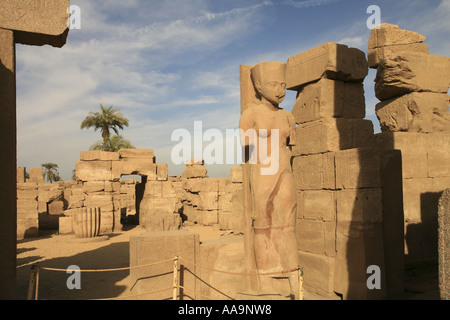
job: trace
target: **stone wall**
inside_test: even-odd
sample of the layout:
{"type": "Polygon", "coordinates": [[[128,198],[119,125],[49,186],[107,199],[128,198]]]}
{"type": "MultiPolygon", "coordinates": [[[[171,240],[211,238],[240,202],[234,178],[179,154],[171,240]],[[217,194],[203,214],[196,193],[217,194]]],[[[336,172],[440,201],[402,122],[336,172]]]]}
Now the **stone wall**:
{"type": "Polygon", "coordinates": [[[189,223],[205,225],[218,225],[220,229],[231,230],[238,233],[243,232],[242,219],[243,212],[242,209],[242,170],[240,166],[233,167],[230,172],[230,178],[214,178],[206,177],[207,171],[202,160],[196,162],[192,160],[186,164],[186,168],[182,175],[182,183],[183,191],[182,195],[183,213],[183,218],[189,223]]]}
{"type": "Polygon", "coordinates": [[[402,150],[402,161],[405,247],[406,263],[436,262],[437,258],[437,207],[439,196],[443,190],[450,186],[450,120],[448,91],[450,80],[450,58],[428,54],[428,46],[422,43],[426,36],[407,30],[401,30],[396,25],[382,24],[380,29],[374,29],[369,40],[369,59],[372,68],[377,68],[377,75],[375,81],[375,95],[381,102],[376,105],[376,112],[383,132],[377,135],[378,148],[402,150]]]}
{"type": "Polygon", "coordinates": [[[31,237],[39,235],[38,203],[38,184],[35,182],[26,182],[25,173],[26,168],[20,166],[17,170],[17,239],[22,239],[26,237],[31,237]]]}
{"type": "Polygon", "coordinates": [[[30,178],[25,179],[26,167],[17,167],[17,204],[18,208],[17,215],[17,239],[22,239],[28,237],[39,236],[39,230],[59,229],[59,218],[64,216],[64,212],[68,206],[69,194],[72,186],[75,182],[65,182],[61,181],[51,184],[45,184],[41,168],[30,168],[30,178]]]}
{"type": "Polygon", "coordinates": [[[167,165],[163,164],[156,164],[156,158],[152,149],[123,149],[118,152],[92,151],[82,151],[80,154],[80,161],[76,161],[76,178],[82,190],[75,190],[74,199],[75,206],[70,205],[70,209],[81,206],[90,207],[95,206],[101,208],[101,227],[100,232],[106,232],[121,231],[124,220],[134,208],[137,214],[138,209],[136,205],[142,201],[144,205],[143,210],[145,214],[144,194],[141,186],[135,183],[131,186],[127,183],[121,183],[121,177],[124,175],[140,175],[142,179],[142,184],[145,185],[151,181],[157,181],[163,179],[167,179],[167,165]],[[135,199],[138,194],[143,199],[135,199]]]}
{"type": "MultiPolygon", "coordinates": [[[[365,120],[365,103],[363,81],[368,72],[368,64],[364,52],[339,44],[327,43],[287,59],[287,88],[299,92],[292,111],[298,125],[296,132],[296,144],[293,150],[293,169],[298,194],[297,225],[297,234],[300,262],[304,270],[305,289],[310,298],[317,297],[324,299],[374,299],[385,298],[402,291],[402,270],[395,266],[403,259],[391,258],[403,254],[402,239],[390,238],[386,229],[387,219],[402,220],[402,210],[392,210],[392,217],[385,217],[388,205],[395,205],[395,200],[389,203],[384,197],[386,188],[384,171],[401,170],[400,162],[392,168],[394,155],[387,155],[375,149],[373,125],[370,120],[365,120]],[[369,290],[366,285],[367,275],[366,271],[369,265],[378,265],[382,271],[382,290],[369,290]],[[392,273],[400,280],[392,280],[392,273]]],[[[401,185],[397,183],[397,188],[391,189],[401,200],[401,185]]],[[[402,233],[402,224],[395,224],[397,229],[389,231],[402,233]]]]}

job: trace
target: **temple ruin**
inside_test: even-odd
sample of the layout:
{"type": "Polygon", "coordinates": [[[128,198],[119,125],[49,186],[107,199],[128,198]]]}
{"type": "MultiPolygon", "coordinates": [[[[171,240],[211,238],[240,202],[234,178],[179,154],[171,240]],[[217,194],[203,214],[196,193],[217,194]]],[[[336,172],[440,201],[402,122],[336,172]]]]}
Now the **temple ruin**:
{"type": "MultiPolygon", "coordinates": [[[[388,24],[382,24],[380,29],[373,29],[368,44],[368,57],[360,50],[341,44],[329,42],[288,58],[286,64],[286,88],[298,93],[291,111],[296,125],[292,161],[297,206],[295,228],[299,261],[304,273],[305,299],[395,299],[404,293],[405,266],[440,262],[442,297],[448,296],[448,193],[443,191],[450,187],[450,121],[448,89],[450,84],[450,58],[429,54],[425,36],[388,24]],[[375,109],[383,132],[375,134],[372,121],[365,119],[366,111],[363,82],[370,68],[377,68],[374,90],[379,102],[375,109]],[[368,269],[371,265],[381,269],[381,288],[376,290],[367,287],[368,269]]],[[[214,273],[213,269],[228,270],[244,274],[250,271],[248,233],[253,226],[246,213],[245,191],[247,187],[246,164],[232,168],[229,178],[206,178],[207,169],[201,159],[189,161],[182,176],[169,176],[167,164],[157,162],[151,149],[126,149],[118,152],[82,151],[76,165],[76,181],[43,184],[41,169],[30,169],[30,180],[25,180],[25,168],[17,168],[17,238],[36,236],[41,228],[58,228],[61,235],[73,233],[73,213],[82,208],[100,207],[100,233],[118,232],[126,221],[143,226],[147,232],[130,240],[130,267],[182,256],[183,286],[190,289],[179,292],[181,299],[201,299],[208,296],[217,299],[292,299],[284,286],[263,295],[239,275],[214,273]],[[187,223],[214,226],[231,232],[220,239],[200,242],[197,234],[182,230],[187,223]],[[128,175],[139,175],[141,180],[120,179],[128,175]]],[[[171,268],[171,261],[166,264],[131,270],[130,275],[136,282],[132,293],[136,294],[165,287],[169,277],[164,271],[171,268]],[[148,274],[161,275],[145,278],[148,274]]],[[[250,66],[241,66],[241,105],[242,113],[255,99],[255,89],[251,84],[250,66]]],[[[141,296],[142,299],[168,299],[172,295],[168,291],[141,296]]]]}

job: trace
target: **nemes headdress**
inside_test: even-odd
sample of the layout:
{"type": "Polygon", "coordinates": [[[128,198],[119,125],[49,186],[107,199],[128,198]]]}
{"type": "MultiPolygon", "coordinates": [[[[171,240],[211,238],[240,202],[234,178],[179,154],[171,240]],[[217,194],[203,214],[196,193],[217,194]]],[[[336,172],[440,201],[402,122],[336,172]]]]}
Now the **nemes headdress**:
{"type": "Polygon", "coordinates": [[[261,84],[266,81],[276,80],[279,81],[284,82],[285,80],[286,63],[278,62],[277,61],[267,62],[263,61],[251,68],[251,75],[253,83],[260,82],[261,84]]]}

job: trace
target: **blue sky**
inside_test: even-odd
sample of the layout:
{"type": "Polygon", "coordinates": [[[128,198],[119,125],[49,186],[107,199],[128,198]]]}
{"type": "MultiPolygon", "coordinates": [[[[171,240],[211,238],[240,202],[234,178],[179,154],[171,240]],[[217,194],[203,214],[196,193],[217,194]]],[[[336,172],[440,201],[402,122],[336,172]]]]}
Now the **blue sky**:
{"type": "MultiPolygon", "coordinates": [[[[261,61],[286,61],[289,57],[326,42],[337,42],[366,51],[370,31],[365,24],[369,16],[366,12],[369,5],[378,5],[381,10],[381,22],[396,24],[401,28],[416,31],[426,36],[431,54],[449,56],[450,0],[400,0],[396,1],[354,0],[297,0],[275,1],[247,0],[176,0],[162,1],[140,0],[72,0],[71,4],[81,8],[81,29],[70,30],[66,45],[60,49],[48,46],[38,47],[17,45],[17,84],[18,166],[38,167],[45,162],[57,162],[63,180],[70,180],[80,153],[101,138],[98,130],[80,130],[80,123],[90,111],[97,111],[100,105],[118,107],[130,121],[130,126],[121,133],[138,148],[153,149],[158,163],[168,163],[170,175],[180,175],[185,166],[173,166],[170,155],[172,149],[177,143],[170,140],[174,129],[183,128],[193,132],[194,121],[203,121],[203,129],[216,128],[222,131],[237,128],[240,114],[239,64],[255,64],[261,61]]],[[[374,121],[375,131],[379,129],[374,111],[377,101],[373,92],[375,70],[371,70],[364,82],[366,99],[366,118],[374,121]]],[[[229,176],[230,165],[208,165],[209,176],[229,176]]],[[[295,92],[289,92],[281,107],[291,111],[295,98],[295,92]]]]}

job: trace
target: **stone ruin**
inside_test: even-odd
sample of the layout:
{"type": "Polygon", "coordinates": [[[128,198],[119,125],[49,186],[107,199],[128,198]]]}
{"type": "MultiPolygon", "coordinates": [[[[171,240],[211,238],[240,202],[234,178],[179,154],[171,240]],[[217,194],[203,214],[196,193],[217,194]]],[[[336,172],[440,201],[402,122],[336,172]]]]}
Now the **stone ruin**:
{"type": "Polygon", "coordinates": [[[153,151],[149,149],[124,149],[117,152],[93,151],[80,151],[80,161],[76,162],[76,181],[59,181],[52,184],[44,183],[42,168],[30,168],[30,179],[25,179],[26,168],[22,167],[17,168],[17,200],[18,210],[17,239],[39,236],[39,230],[58,230],[60,234],[73,234],[72,213],[82,208],[99,207],[101,212],[100,234],[121,231],[124,224],[139,224],[149,231],[167,231],[180,229],[183,221],[187,224],[196,224],[209,226],[216,225],[225,230],[233,230],[237,233],[242,231],[240,192],[242,188],[242,178],[240,166],[233,167],[230,173],[230,178],[206,178],[207,171],[203,163],[187,163],[182,176],[169,177],[167,163],[157,163],[153,151]],[[140,176],[141,180],[129,178],[130,175],[140,176]]]}
{"type": "Polygon", "coordinates": [[[402,178],[405,238],[405,258],[407,263],[415,263],[437,261],[437,205],[440,194],[450,185],[449,155],[450,145],[450,122],[448,89],[450,81],[450,58],[428,54],[428,46],[422,43],[426,38],[418,33],[400,29],[395,25],[382,24],[380,29],[373,31],[369,40],[369,59],[372,68],[378,68],[375,83],[375,95],[381,102],[376,105],[376,112],[383,132],[377,135],[377,144],[378,148],[402,150],[402,178]]]}
{"type": "MultiPolygon", "coordinates": [[[[296,125],[292,164],[297,200],[296,233],[300,265],[304,271],[304,289],[306,299],[387,299],[400,297],[404,291],[405,265],[417,263],[436,263],[439,255],[441,267],[448,250],[442,242],[438,245],[438,200],[444,190],[450,186],[450,124],[448,88],[450,83],[450,58],[429,54],[422,35],[383,23],[380,29],[374,29],[369,40],[368,60],[360,50],[336,43],[326,43],[289,58],[286,64],[286,89],[298,92],[292,112],[296,125]],[[383,132],[374,135],[373,123],[366,119],[363,82],[370,68],[376,68],[375,93],[380,102],[375,109],[383,132]],[[381,289],[372,290],[367,287],[368,267],[374,265],[381,269],[381,289]]],[[[119,231],[124,217],[135,218],[149,233],[130,238],[130,267],[170,259],[177,255],[185,257],[183,285],[186,289],[179,294],[185,299],[217,298],[259,299],[258,292],[249,293],[249,282],[236,275],[215,273],[212,269],[248,273],[248,239],[246,235],[250,223],[245,218],[245,170],[240,166],[232,168],[229,178],[208,178],[202,159],[189,161],[181,177],[168,177],[167,164],[156,164],[153,151],[136,149],[116,152],[82,152],[76,167],[77,181],[48,187],[35,181],[18,184],[19,219],[35,219],[30,224],[34,229],[36,216],[40,206],[59,210],[62,202],[64,216],[69,216],[72,209],[94,206],[102,208],[102,232],[119,231]],[[199,241],[198,235],[181,230],[183,224],[215,225],[224,230],[233,230],[234,234],[212,241],[199,241]],[[139,174],[142,182],[120,182],[120,176],[139,174]]],[[[171,275],[163,274],[172,267],[170,262],[165,265],[130,270],[130,276],[137,281],[132,293],[137,294],[164,287],[171,275]],[[147,274],[160,274],[151,278],[143,279],[147,274]]],[[[255,90],[249,83],[249,66],[241,66],[241,102],[243,107],[255,98],[255,90]]],[[[281,289],[265,298],[286,299],[288,295],[281,289]]],[[[69,231],[70,218],[60,217],[59,228],[69,231]]],[[[152,299],[167,299],[171,294],[157,293],[141,297],[152,299]]],[[[439,218],[449,212],[445,202],[441,200],[439,218]]],[[[441,279],[446,279],[446,269],[442,269],[441,279]]]]}

